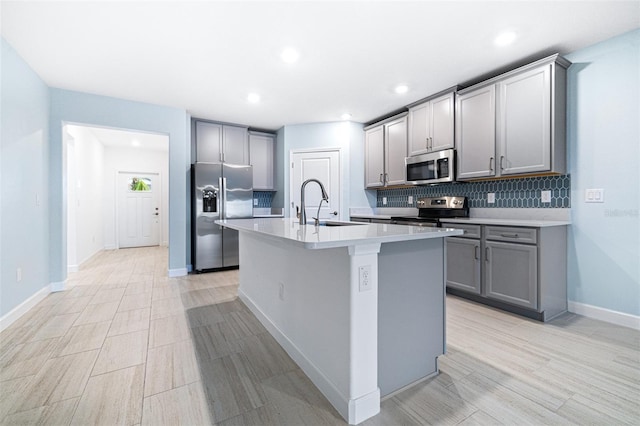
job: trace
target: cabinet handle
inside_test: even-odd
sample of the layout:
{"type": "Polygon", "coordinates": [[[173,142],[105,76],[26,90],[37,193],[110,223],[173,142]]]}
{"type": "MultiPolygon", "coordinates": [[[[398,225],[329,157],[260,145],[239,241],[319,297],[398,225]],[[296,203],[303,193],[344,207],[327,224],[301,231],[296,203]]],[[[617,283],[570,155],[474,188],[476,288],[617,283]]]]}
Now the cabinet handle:
{"type": "Polygon", "coordinates": [[[388,174],[386,173],[384,173],[384,183],[388,183],[388,174]]]}
{"type": "Polygon", "coordinates": [[[493,165],[494,157],[490,157],[489,166],[490,172],[494,171],[493,170],[493,165]]]}
{"type": "Polygon", "coordinates": [[[426,150],[429,150],[429,137],[426,137],[425,140],[426,146],[426,150]]]}
{"type": "Polygon", "coordinates": [[[489,247],[485,247],[485,261],[488,262],[489,262],[490,258],[489,257],[489,249],[490,251],[489,247]]]}
{"type": "Polygon", "coordinates": [[[519,238],[519,235],[517,233],[513,234],[507,234],[501,233],[500,236],[506,238],[519,238]]]}
{"type": "Polygon", "coordinates": [[[479,246],[478,248],[478,246],[474,246],[474,258],[475,260],[479,260],[478,253],[479,246]]]}
{"type": "Polygon", "coordinates": [[[504,170],[503,164],[504,156],[501,156],[500,159],[500,169],[503,170],[504,170]]]}
{"type": "Polygon", "coordinates": [[[383,174],[381,173],[379,177],[379,181],[382,183],[384,183],[383,178],[383,174]]]}

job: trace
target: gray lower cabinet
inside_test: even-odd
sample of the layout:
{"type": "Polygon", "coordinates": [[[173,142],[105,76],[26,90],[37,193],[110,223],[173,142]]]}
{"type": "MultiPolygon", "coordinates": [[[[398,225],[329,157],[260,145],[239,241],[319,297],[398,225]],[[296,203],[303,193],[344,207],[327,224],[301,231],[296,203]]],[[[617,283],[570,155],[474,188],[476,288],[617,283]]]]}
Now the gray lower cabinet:
{"type": "Polygon", "coordinates": [[[447,251],[447,256],[446,263],[447,275],[446,286],[455,288],[479,295],[481,293],[480,240],[457,237],[450,237],[446,239],[447,251]]]}
{"type": "Polygon", "coordinates": [[[538,304],[537,285],[537,247],[530,245],[507,243],[492,241],[485,241],[485,259],[486,265],[485,269],[486,297],[492,298],[528,308],[537,309],[538,304]]]}
{"type": "Polygon", "coordinates": [[[466,233],[459,237],[450,237],[446,239],[447,249],[447,288],[449,292],[457,295],[543,321],[551,319],[567,310],[566,253],[566,226],[541,227],[542,228],[444,223],[445,227],[463,229],[466,233]]]}

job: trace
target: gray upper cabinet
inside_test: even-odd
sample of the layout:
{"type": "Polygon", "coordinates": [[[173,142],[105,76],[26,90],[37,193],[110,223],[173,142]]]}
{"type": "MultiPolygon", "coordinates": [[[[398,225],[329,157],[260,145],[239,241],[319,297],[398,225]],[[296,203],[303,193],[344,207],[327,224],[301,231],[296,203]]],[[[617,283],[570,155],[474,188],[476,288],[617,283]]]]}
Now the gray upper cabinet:
{"type": "Polygon", "coordinates": [[[441,95],[409,108],[408,123],[408,155],[410,156],[452,148],[454,148],[454,91],[441,95]]]}
{"type": "Polygon", "coordinates": [[[211,162],[215,163],[224,162],[234,164],[249,164],[248,128],[244,127],[234,126],[208,122],[204,121],[196,121],[195,129],[196,133],[196,161],[201,162],[211,162]]]}
{"type": "Polygon", "coordinates": [[[265,133],[249,132],[249,153],[250,163],[253,169],[253,186],[254,190],[264,190],[271,191],[275,189],[274,184],[274,169],[275,147],[275,135],[265,133]]]}
{"type": "Polygon", "coordinates": [[[385,124],[385,176],[387,185],[399,185],[406,183],[405,170],[405,159],[407,156],[407,117],[405,116],[385,124]]]}
{"type": "Polygon", "coordinates": [[[458,150],[458,179],[462,180],[486,177],[530,174],[535,173],[566,173],[565,113],[566,109],[566,68],[571,64],[558,55],[554,55],[458,92],[456,104],[456,146],[458,150]]]}
{"type": "Polygon", "coordinates": [[[405,183],[405,159],[407,155],[407,117],[405,115],[368,129],[365,132],[365,183],[367,188],[376,188],[391,185],[400,185],[405,183]]]}
{"type": "Polygon", "coordinates": [[[497,87],[500,99],[498,111],[498,119],[499,127],[497,137],[498,149],[501,154],[499,161],[500,175],[528,173],[551,170],[551,65],[545,65],[506,79],[498,83],[497,87]]]}
{"type": "Polygon", "coordinates": [[[456,102],[456,139],[458,168],[457,179],[470,179],[495,175],[495,85],[489,85],[458,96],[456,102]]]}
{"type": "Polygon", "coordinates": [[[370,129],[365,132],[365,183],[367,188],[383,187],[385,183],[384,178],[384,126],[381,125],[370,129]]]}

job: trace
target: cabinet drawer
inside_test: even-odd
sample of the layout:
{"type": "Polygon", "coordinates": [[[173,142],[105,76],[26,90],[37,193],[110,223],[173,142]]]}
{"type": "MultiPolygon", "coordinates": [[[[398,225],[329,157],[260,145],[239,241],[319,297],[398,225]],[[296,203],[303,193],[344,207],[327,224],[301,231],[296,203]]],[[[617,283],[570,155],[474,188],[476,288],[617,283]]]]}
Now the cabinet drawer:
{"type": "Polygon", "coordinates": [[[456,223],[450,223],[442,222],[442,226],[446,228],[453,228],[463,230],[464,234],[458,237],[471,238],[477,238],[477,239],[481,238],[481,225],[462,224],[456,223]]]}
{"type": "Polygon", "coordinates": [[[533,228],[512,227],[494,226],[485,226],[485,239],[489,240],[515,242],[530,244],[537,244],[537,229],[533,228]]]}

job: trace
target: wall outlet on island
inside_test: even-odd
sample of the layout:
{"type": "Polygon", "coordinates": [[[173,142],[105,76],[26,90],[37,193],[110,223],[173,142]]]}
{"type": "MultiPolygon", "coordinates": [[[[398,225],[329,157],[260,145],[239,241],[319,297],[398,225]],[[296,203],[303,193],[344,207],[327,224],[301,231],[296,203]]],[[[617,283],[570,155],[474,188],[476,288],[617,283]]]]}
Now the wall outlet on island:
{"type": "Polygon", "coordinates": [[[372,289],[371,281],[371,265],[359,266],[359,291],[362,292],[367,291],[372,289]]]}

